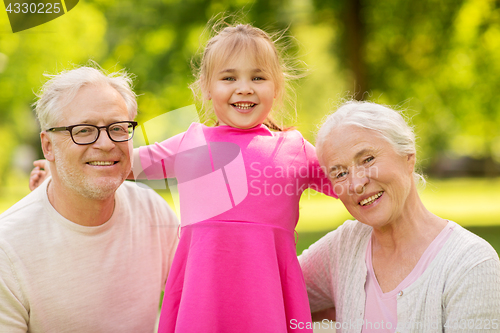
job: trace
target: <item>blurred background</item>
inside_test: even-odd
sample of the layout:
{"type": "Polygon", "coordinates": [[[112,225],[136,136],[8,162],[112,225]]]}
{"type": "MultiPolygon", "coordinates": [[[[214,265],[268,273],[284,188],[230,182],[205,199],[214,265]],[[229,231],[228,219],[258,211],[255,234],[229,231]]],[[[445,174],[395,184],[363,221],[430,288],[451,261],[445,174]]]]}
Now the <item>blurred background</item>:
{"type": "MultiPolygon", "coordinates": [[[[500,85],[500,2],[491,0],[383,0],[231,0],[85,0],[61,17],[40,26],[13,34],[4,5],[0,3],[0,213],[28,193],[28,176],[34,159],[42,157],[39,141],[39,129],[31,105],[45,78],[44,73],[51,74],[94,60],[109,72],[124,68],[136,75],[135,89],[138,94],[139,112],[137,120],[143,123],[167,112],[191,106],[194,102],[188,85],[193,81],[191,59],[196,59],[201,44],[206,41],[205,26],[210,18],[220,13],[235,14],[243,22],[253,24],[271,33],[286,30],[287,54],[301,62],[301,68],[306,75],[295,83],[297,98],[297,113],[285,118],[287,124],[295,126],[312,142],[318,125],[323,117],[345,99],[356,98],[389,105],[404,111],[418,136],[418,160],[429,182],[422,190],[423,200],[429,209],[443,218],[454,220],[487,240],[500,252],[500,100],[497,96],[500,85]]],[[[299,223],[298,253],[326,232],[335,228],[350,216],[340,202],[312,192],[306,192],[301,202],[301,219],[299,223]]],[[[178,123],[174,132],[186,129],[190,119],[178,123]]],[[[168,191],[159,191],[170,201],[168,191]]]]}

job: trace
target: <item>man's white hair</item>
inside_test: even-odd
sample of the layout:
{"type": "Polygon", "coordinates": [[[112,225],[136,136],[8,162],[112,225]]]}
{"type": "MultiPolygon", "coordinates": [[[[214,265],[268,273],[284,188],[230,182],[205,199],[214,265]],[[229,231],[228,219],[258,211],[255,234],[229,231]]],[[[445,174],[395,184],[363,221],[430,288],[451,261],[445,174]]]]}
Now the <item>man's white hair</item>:
{"type": "Polygon", "coordinates": [[[54,75],[43,74],[50,78],[42,87],[37,95],[38,99],[33,105],[42,130],[43,131],[58,124],[62,117],[62,109],[71,102],[82,87],[92,85],[96,86],[103,85],[108,85],[117,90],[124,100],[131,120],[137,115],[137,106],[136,95],[132,89],[132,75],[123,70],[109,74],[104,72],[94,61],[88,66],[84,66],[62,72],[54,75]]]}

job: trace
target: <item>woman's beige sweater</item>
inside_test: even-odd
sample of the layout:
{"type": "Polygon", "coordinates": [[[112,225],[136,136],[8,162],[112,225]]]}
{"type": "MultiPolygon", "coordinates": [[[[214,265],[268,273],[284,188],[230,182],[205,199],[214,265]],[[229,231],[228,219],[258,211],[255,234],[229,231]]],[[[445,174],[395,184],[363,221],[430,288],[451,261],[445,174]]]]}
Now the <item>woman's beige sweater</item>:
{"type": "MultiPolygon", "coordinates": [[[[398,328],[395,332],[500,332],[500,263],[498,255],[488,242],[456,224],[452,233],[443,247],[421,276],[412,284],[401,292],[397,299],[398,328]]],[[[336,307],[336,324],[337,332],[361,332],[364,323],[366,267],[365,262],[366,247],[371,234],[372,228],[357,221],[348,220],[337,229],[327,234],[302,254],[299,258],[306,282],[312,312],[332,307],[336,307]]]]}

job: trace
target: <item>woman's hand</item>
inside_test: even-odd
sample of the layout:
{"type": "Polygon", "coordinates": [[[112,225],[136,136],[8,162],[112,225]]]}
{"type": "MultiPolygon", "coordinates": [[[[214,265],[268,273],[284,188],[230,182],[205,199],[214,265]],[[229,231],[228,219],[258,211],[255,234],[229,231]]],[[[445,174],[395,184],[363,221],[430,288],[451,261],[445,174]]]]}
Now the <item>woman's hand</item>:
{"type": "Polygon", "coordinates": [[[40,159],[42,160],[37,160],[33,162],[34,167],[30,174],[29,185],[30,190],[32,191],[38,187],[48,176],[50,176],[49,162],[44,159],[40,159]]]}

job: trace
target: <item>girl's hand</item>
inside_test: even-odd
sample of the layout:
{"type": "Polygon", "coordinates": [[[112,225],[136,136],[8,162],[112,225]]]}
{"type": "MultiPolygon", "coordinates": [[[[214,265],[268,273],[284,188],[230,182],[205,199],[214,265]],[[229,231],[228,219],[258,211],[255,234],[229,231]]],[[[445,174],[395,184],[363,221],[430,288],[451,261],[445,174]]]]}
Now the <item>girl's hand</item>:
{"type": "Polygon", "coordinates": [[[50,176],[49,162],[44,159],[40,159],[42,160],[37,160],[33,162],[34,167],[30,174],[29,185],[30,190],[32,191],[38,187],[48,176],[50,176]]]}

